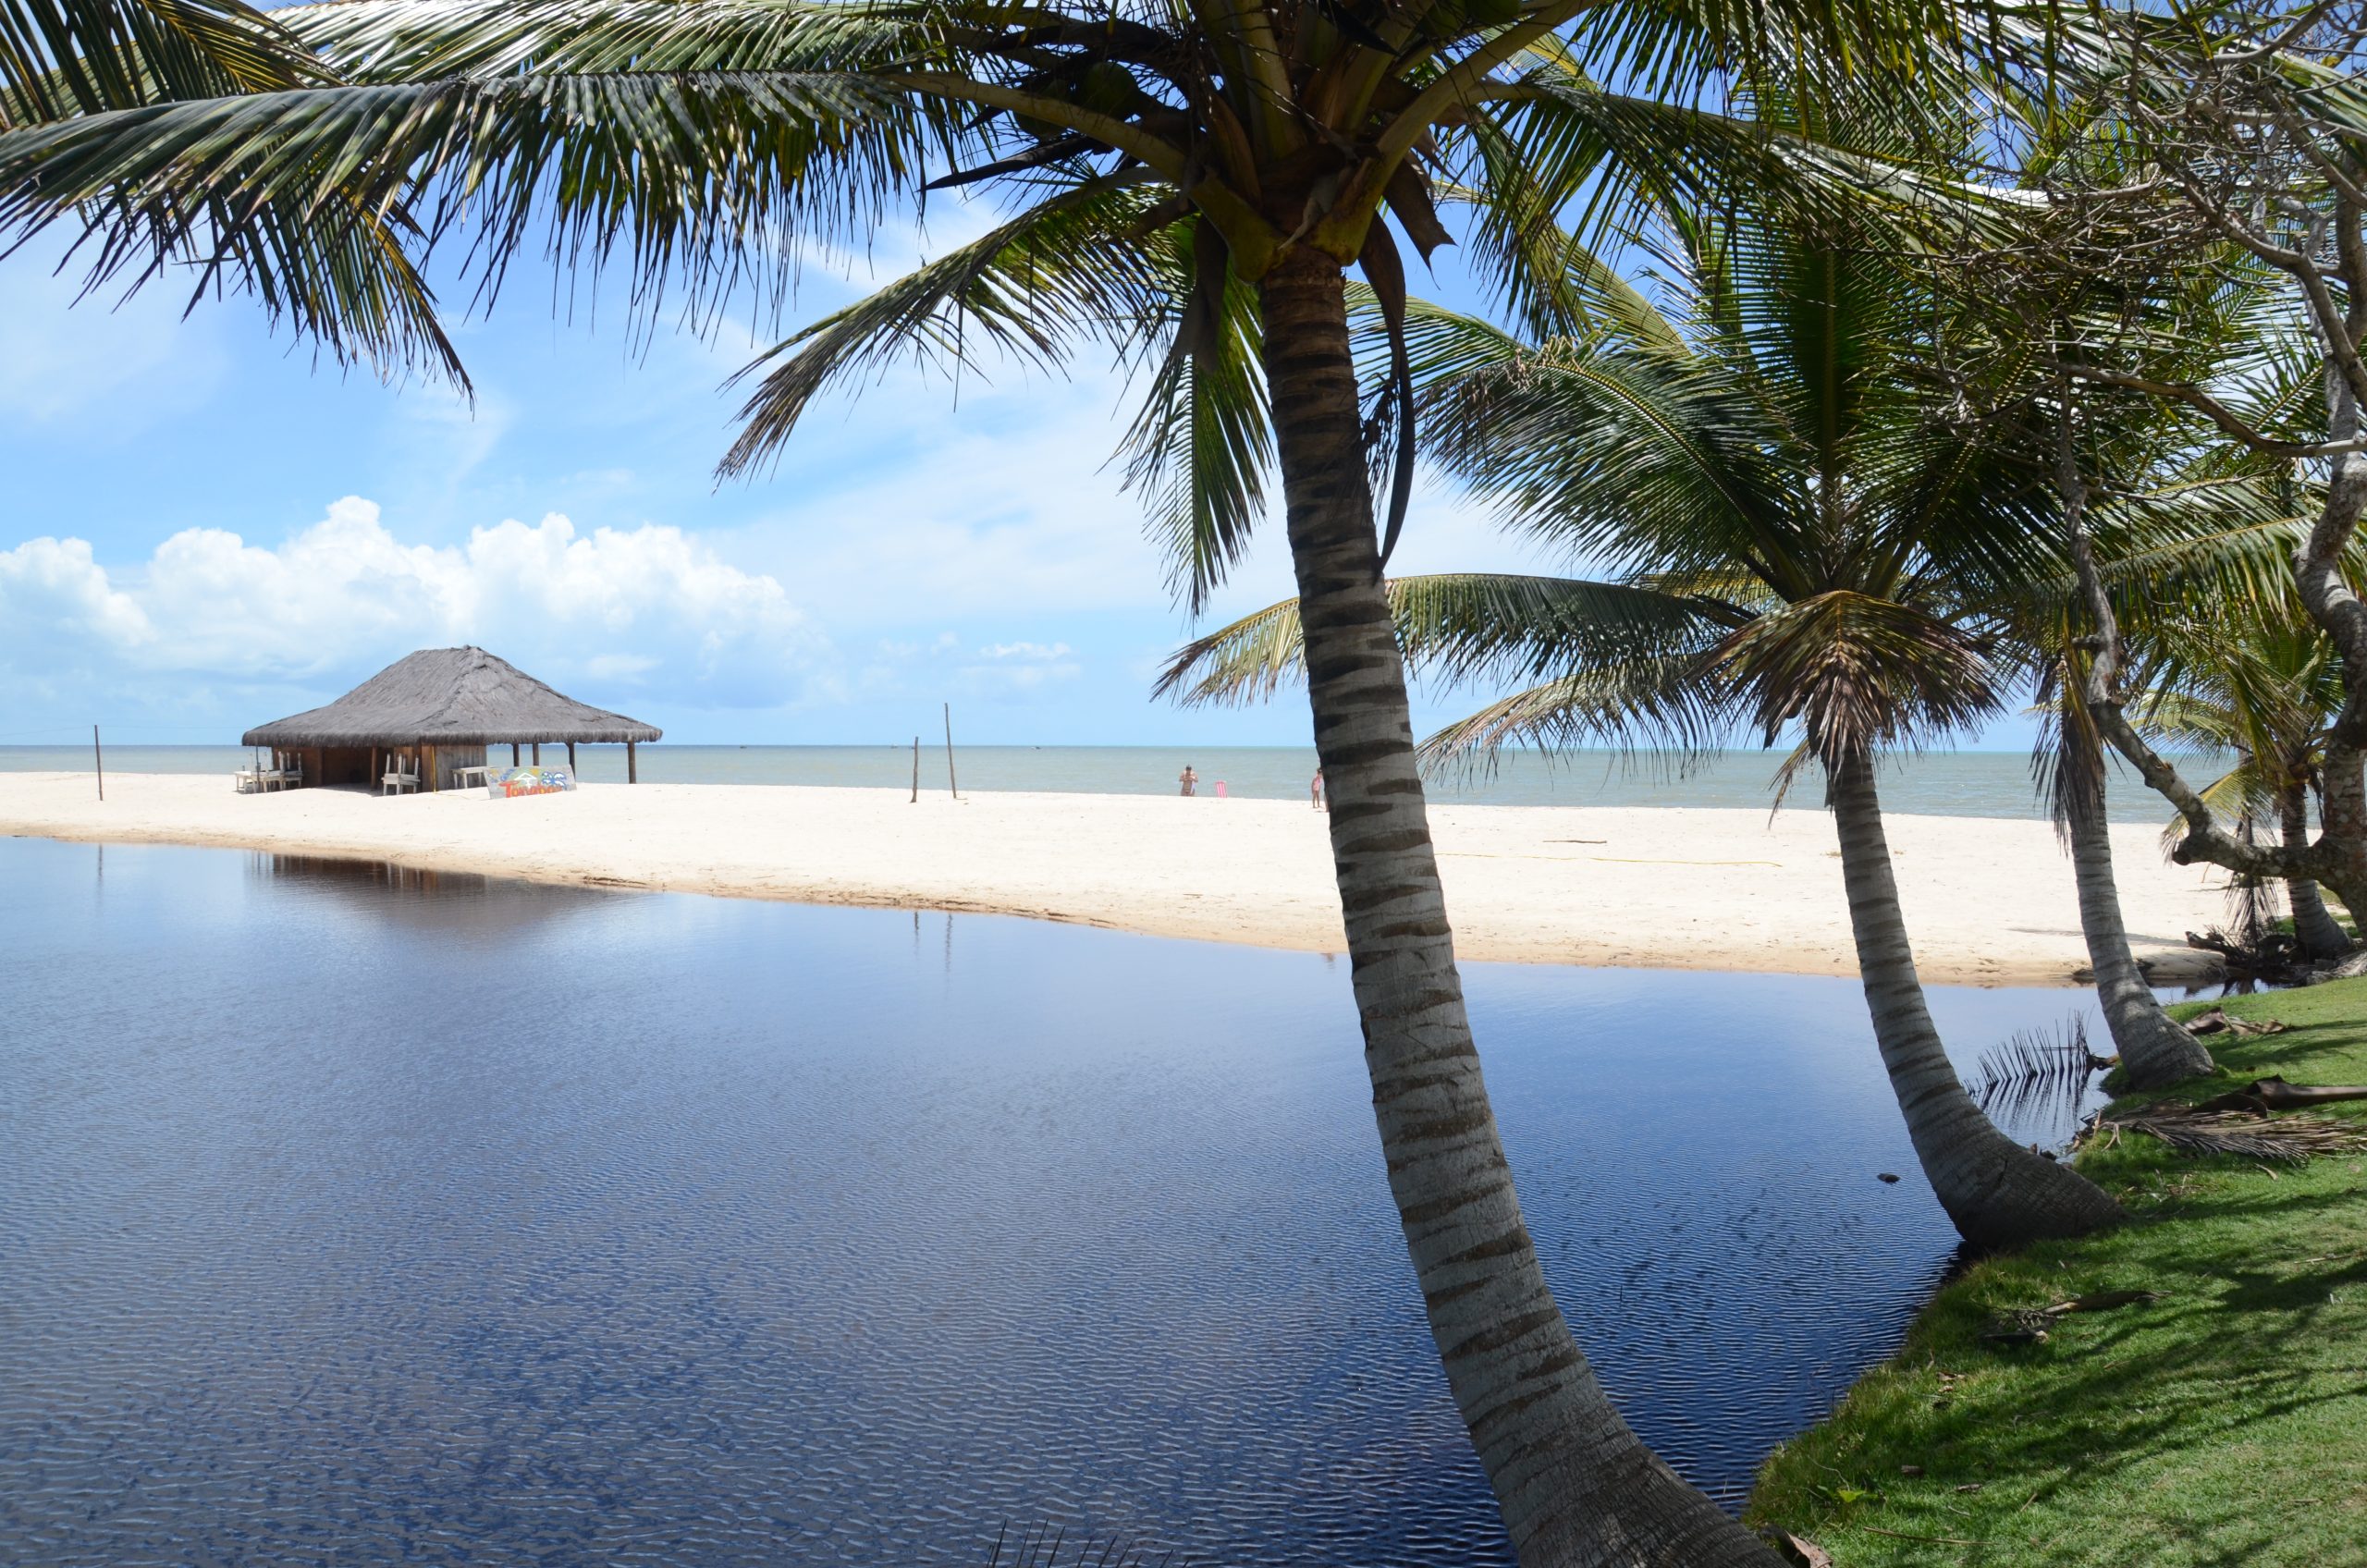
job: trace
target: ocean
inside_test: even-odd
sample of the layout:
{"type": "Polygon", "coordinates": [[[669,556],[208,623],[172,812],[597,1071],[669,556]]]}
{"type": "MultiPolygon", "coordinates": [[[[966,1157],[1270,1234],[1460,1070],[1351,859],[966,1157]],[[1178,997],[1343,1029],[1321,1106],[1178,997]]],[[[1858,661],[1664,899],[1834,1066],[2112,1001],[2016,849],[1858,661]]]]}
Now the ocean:
{"type": "MultiPolygon", "coordinates": [[[[956,746],[950,762],[961,790],[1113,794],[1168,794],[1186,764],[1196,768],[1202,792],[1269,799],[1304,800],[1315,762],[1313,748],[984,746],[956,746]]],[[[1433,801],[1515,805],[1767,808],[1773,802],[1772,781],[1784,753],[1729,750],[1680,774],[1664,754],[1625,758],[1609,753],[1508,753],[1492,773],[1440,777],[1430,784],[1433,801]]],[[[911,788],[915,768],[910,742],[901,745],[648,745],[639,750],[639,777],[644,782],[911,788]]],[[[2026,753],[1956,752],[1896,759],[1884,769],[1882,792],[1888,810],[1909,815],[2022,818],[2042,815],[2026,753]]],[[[126,745],[107,748],[104,765],[113,772],[228,773],[248,763],[249,753],[235,747],[126,745]]],[[[0,771],[90,771],[92,758],[88,746],[0,747],[0,771]]],[[[2171,810],[2124,768],[2116,778],[2110,807],[2115,821],[2167,823],[2171,810]]],[[[579,747],[580,778],[590,783],[623,781],[626,763],[621,746],[579,747]]],[[[922,790],[949,788],[947,752],[924,744],[917,767],[922,790]]],[[[1799,780],[1787,803],[1812,810],[1821,799],[1813,771],[1799,780]]],[[[2200,777],[2216,776],[2211,760],[2192,765],[2200,777]]]]}

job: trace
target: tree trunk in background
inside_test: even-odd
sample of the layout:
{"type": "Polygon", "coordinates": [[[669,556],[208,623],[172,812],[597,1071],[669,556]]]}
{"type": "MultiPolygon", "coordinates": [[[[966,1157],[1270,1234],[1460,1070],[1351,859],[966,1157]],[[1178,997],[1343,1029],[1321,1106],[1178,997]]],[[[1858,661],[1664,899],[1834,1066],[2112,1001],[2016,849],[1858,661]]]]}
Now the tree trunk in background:
{"type": "Polygon", "coordinates": [[[1607,1400],[1551,1293],[1522,1218],[1468,1027],[1417,766],[1401,656],[1382,588],[1340,266],[1294,247],[1260,283],[1267,370],[1302,618],[1314,737],[1333,806],[1328,821],[1377,1120],[1390,1182],[1441,1359],[1524,1568],[1588,1568],[1644,1564],[1693,1568],[1775,1563],[1773,1553],[1652,1455],[1607,1400]]]}
{"type": "Polygon", "coordinates": [[[2068,812],[2068,829],[2081,922],[2103,1013],[2130,1086],[2156,1089],[2213,1072],[2215,1064],[2206,1048],[2162,1010],[2129,949],[2114,874],[2109,826],[2100,790],[2097,798],[2068,812]]]}
{"type": "Polygon", "coordinates": [[[2005,1138],[1978,1108],[1956,1076],[1928,1011],[1900,907],[1870,757],[1860,753],[1837,767],[1828,783],[1863,983],[1878,1046],[1923,1171],[1961,1235],[1979,1248],[2013,1247],[2043,1238],[2080,1235],[2112,1225],[2123,1217],[2116,1203],[2082,1176],[2005,1138]]]}
{"type": "MultiPolygon", "coordinates": [[[[2342,957],[2350,950],[2350,941],[2326,908],[2316,882],[2297,876],[2287,883],[2296,937],[2304,954],[2311,959],[2329,959],[2342,957]]],[[[2298,784],[2284,792],[2279,803],[2283,843],[2289,848],[2300,849],[2308,843],[2310,828],[2307,784],[2298,784]]]]}

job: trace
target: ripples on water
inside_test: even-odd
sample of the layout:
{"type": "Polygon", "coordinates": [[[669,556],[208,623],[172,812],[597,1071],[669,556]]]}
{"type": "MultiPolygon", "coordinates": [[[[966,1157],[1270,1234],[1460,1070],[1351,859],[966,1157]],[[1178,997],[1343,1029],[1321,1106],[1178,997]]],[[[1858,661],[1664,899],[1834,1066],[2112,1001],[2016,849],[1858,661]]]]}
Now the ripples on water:
{"type": "MultiPolygon", "coordinates": [[[[0,1561],[15,1563],[375,1563],[395,1561],[715,1565],[977,1563],[1004,1521],[1150,1538],[1212,1565],[1507,1562],[1501,1528],[1435,1365],[1380,1168],[1343,962],[1007,920],[590,892],[215,851],[2,840],[0,1059],[0,1561]]],[[[1734,1504],[1769,1446],[1822,1414],[1860,1368],[1885,1352],[1951,1256],[1952,1233],[1918,1180],[1851,984],[1792,978],[1473,965],[1471,1003],[1532,1231],[1587,1348],[1631,1421],[1687,1476],[1734,1504]]],[[[2080,992],[1936,991],[1935,1005],[1964,1053],[2080,1006],[2080,992]]]]}

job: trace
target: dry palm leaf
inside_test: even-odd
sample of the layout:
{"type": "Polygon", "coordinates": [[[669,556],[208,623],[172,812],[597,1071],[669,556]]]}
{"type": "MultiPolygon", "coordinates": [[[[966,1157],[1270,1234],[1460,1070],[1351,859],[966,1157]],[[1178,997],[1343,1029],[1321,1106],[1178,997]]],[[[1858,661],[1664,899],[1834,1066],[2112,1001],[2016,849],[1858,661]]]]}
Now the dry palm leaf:
{"type": "Polygon", "coordinates": [[[2226,1033],[2245,1036],[2279,1034],[2287,1031],[2287,1025],[2276,1021],[2253,1021],[2231,1017],[2222,1008],[2214,1008],[2186,1022],[2186,1027],[2189,1033],[2199,1036],[2226,1033]]]}
{"type": "Polygon", "coordinates": [[[2298,1114],[2271,1121],[2249,1111],[2202,1111],[2158,1109],[2133,1117],[2098,1121],[2097,1129],[2116,1139],[2123,1132],[2146,1133],[2188,1155],[2221,1154],[2300,1164],[2315,1156],[2367,1151],[2367,1128],[2324,1117],[2298,1114]]]}

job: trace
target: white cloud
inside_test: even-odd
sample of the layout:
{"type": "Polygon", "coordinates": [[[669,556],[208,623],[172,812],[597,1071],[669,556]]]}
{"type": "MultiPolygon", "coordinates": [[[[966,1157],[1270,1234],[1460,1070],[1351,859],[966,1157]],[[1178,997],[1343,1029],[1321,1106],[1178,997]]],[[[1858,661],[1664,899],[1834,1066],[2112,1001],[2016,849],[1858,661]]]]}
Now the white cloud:
{"type": "Polygon", "coordinates": [[[121,675],[186,674],[247,684],[336,685],[415,647],[474,641],[560,684],[578,678],[619,694],[642,689],[703,706],[773,705],[796,699],[829,649],[776,578],[744,572],[682,529],[652,524],[582,534],[563,514],[477,528],[459,545],[404,544],[385,526],[375,503],[350,496],[276,549],[219,529],[187,529],[169,536],[141,566],[116,574],[95,561],[86,542],[39,537],[0,554],[0,663],[35,671],[69,664],[121,675]]]}

